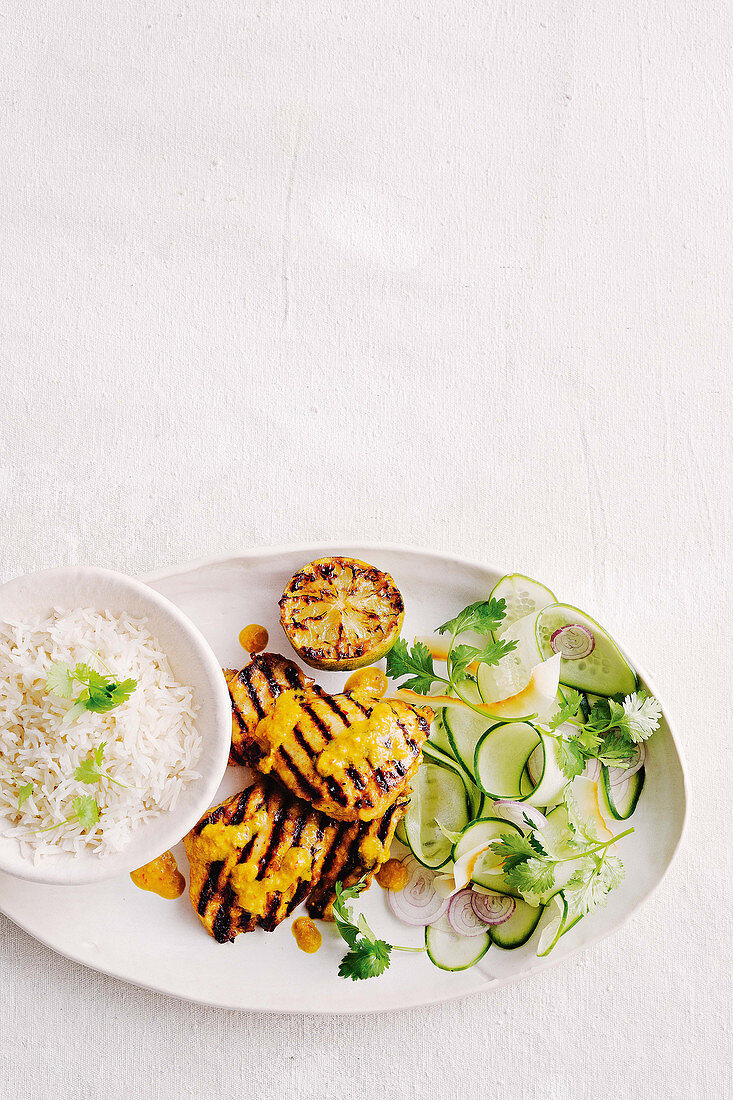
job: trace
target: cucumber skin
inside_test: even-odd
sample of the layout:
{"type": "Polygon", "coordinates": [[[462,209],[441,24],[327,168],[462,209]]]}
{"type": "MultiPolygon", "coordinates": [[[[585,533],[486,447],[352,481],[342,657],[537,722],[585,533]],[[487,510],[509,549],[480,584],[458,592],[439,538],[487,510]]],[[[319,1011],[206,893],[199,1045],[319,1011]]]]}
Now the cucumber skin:
{"type": "MultiPolygon", "coordinates": [[[[569,678],[567,669],[573,662],[565,662],[561,665],[560,684],[574,689],[585,694],[594,694],[611,699],[614,695],[621,694],[625,695],[637,690],[639,685],[638,675],[623,655],[615,641],[599,623],[584,611],[569,604],[558,603],[543,608],[541,614],[546,611],[557,607],[568,611],[575,612],[598,629],[615,652],[621,664],[628,672],[632,678],[625,686],[616,686],[616,690],[612,691],[599,690],[597,685],[590,687],[587,682],[580,683],[575,679],[569,678]],[[565,669],[565,679],[563,679],[563,669],[565,669]]],[[[536,626],[537,646],[540,652],[547,658],[539,639],[539,619],[536,626]]]]}
{"type": "Polygon", "coordinates": [[[643,767],[631,778],[630,783],[634,783],[630,803],[626,813],[622,813],[615,805],[611,789],[608,768],[603,764],[601,771],[601,788],[605,805],[609,813],[615,820],[622,821],[628,820],[634,813],[645,784],[645,768],[643,767]]]}
{"type": "MultiPolygon", "coordinates": [[[[463,785],[465,800],[466,817],[467,823],[463,828],[462,833],[472,822],[472,808],[469,794],[462,776],[460,766],[449,760],[444,763],[435,757],[428,757],[426,762],[433,766],[442,768],[447,771],[452,772],[458,777],[463,785]]],[[[405,839],[404,841],[397,837],[409,850],[416,860],[427,869],[433,871],[438,871],[451,860],[453,848],[449,847],[447,856],[441,863],[437,864],[426,863],[410,842],[409,835],[405,822],[406,814],[400,822],[405,839]]],[[[397,828],[394,835],[397,836],[397,828]]]]}
{"type": "MultiPolygon", "coordinates": [[[[514,950],[524,945],[529,941],[536,930],[545,907],[541,905],[537,907],[536,913],[537,913],[536,919],[523,936],[510,938],[508,942],[500,942],[502,936],[501,929],[510,924],[514,918],[514,914],[505,924],[495,926],[489,930],[492,944],[504,950],[514,950]]],[[[529,904],[524,902],[525,905],[529,904]]]]}
{"type": "MultiPolygon", "coordinates": [[[[427,955],[433,965],[444,971],[453,973],[464,971],[470,969],[478,963],[485,955],[493,941],[489,932],[485,933],[486,941],[481,951],[469,962],[464,965],[455,967],[446,966],[437,961],[431,951],[429,943],[429,932],[431,927],[429,924],[425,929],[425,944],[427,955]]],[[[480,941],[484,937],[472,937],[480,941]]]]}

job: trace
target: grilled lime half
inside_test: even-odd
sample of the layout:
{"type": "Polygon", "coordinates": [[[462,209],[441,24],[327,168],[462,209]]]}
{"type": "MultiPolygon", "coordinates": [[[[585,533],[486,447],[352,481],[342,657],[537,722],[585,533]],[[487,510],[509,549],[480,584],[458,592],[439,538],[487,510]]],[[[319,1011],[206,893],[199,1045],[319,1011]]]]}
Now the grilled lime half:
{"type": "Polygon", "coordinates": [[[401,594],[390,575],[361,560],[345,557],[329,557],[313,561],[294,574],[279,601],[281,624],[292,646],[305,662],[315,668],[334,671],[358,669],[375,662],[387,654],[399,635],[404,615],[404,604],[401,594]]]}

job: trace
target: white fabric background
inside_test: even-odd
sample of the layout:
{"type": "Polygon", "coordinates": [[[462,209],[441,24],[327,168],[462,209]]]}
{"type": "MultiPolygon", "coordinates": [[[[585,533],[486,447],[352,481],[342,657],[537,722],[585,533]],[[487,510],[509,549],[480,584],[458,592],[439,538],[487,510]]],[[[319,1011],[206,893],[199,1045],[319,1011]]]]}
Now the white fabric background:
{"type": "Polygon", "coordinates": [[[134,573],[256,544],[350,537],[444,548],[538,576],[605,622],[647,666],[679,724],[691,778],[691,816],[684,850],[657,895],[624,930],[565,966],[493,995],[394,1016],[328,1020],[245,1016],[180,1003],[115,982],[57,957],[0,917],[0,1094],[15,1098],[341,1098],[493,1095],[548,1100],[612,1097],[721,1097],[726,1092],[730,1013],[730,588],[731,22],[728,4],[618,0],[493,0],[422,4],[388,0],[141,0],[137,3],[29,0],[5,10],[0,43],[1,216],[0,569],[2,578],[61,563],[98,563],[134,573]]]}

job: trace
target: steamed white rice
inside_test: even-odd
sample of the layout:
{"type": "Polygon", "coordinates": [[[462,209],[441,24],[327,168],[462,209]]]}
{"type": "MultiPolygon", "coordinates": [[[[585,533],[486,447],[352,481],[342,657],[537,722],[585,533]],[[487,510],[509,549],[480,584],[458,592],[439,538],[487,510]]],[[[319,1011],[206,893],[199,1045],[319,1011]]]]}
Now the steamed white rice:
{"type": "Polygon", "coordinates": [[[24,853],[38,863],[46,854],[91,849],[101,856],[124,848],[136,828],[176,805],[184,785],[199,777],[196,767],[202,749],[192,690],[176,681],[164,652],[147,628],[146,620],[87,609],[55,610],[49,618],[30,625],[0,619],[0,835],[17,837],[24,853]],[[137,679],[137,686],[130,699],[103,715],[86,711],[65,727],[61,721],[73,702],[56,697],[45,689],[48,672],[54,661],[73,667],[82,662],[118,680],[137,679]],[[97,799],[101,820],[87,832],[78,822],[38,834],[40,830],[71,817],[75,797],[92,794],[97,799]],[[102,742],[106,742],[100,767],[126,788],[104,779],[93,785],[74,780],[74,771],[102,742]],[[31,796],[18,808],[19,787],[33,783],[31,796]]]}

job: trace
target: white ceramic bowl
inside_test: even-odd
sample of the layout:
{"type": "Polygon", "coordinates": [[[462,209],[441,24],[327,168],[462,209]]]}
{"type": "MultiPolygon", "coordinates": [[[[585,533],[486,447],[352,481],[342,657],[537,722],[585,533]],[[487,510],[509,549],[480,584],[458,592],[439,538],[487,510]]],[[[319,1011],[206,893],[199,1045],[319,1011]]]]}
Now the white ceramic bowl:
{"type": "Polygon", "coordinates": [[[0,836],[0,871],[41,883],[79,885],[111,878],[138,868],[179,842],[211,804],[227,765],[231,734],[231,706],[221,667],[204,636],[175,605],[142,582],[113,571],[89,566],[53,569],[17,578],[0,586],[0,616],[20,619],[48,615],[55,606],[64,609],[83,607],[147,618],[149,629],[167,655],[176,679],[192,688],[197,709],[197,726],[202,738],[202,754],[196,768],[202,775],[184,786],[174,811],[164,812],[135,830],[128,845],[120,852],[101,857],[91,852],[65,853],[46,857],[37,864],[22,855],[16,839],[0,836]]]}

